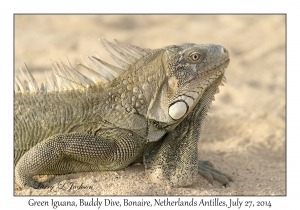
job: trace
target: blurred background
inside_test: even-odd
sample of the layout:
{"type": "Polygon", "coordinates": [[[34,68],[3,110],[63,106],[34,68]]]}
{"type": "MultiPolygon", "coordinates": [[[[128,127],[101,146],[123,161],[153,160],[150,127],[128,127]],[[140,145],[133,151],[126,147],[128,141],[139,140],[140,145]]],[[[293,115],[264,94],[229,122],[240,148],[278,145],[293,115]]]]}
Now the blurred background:
{"type": "MultiPolygon", "coordinates": [[[[122,42],[146,48],[159,48],[169,45],[179,45],[187,42],[200,44],[207,43],[219,44],[227,48],[230,54],[231,60],[226,72],[227,84],[220,88],[220,92],[216,97],[204,126],[199,144],[199,159],[207,159],[213,162],[217,168],[233,175],[235,182],[234,186],[221,192],[227,194],[262,195],[285,195],[285,140],[286,100],[286,15],[280,15],[14,15],[15,48],[15,73],[19,74],[19,66],[23,67],[25,62],[39,83],[45,80],[44,71],[51,70],[51,61],[65,60],[65,54],[71,60],[80,58],[80,56],[93,55],[95,50],[106,60],[110,60],[97,39],[102,36],[111,41],[116,39],[122,42]]],[[[150,189],[144,186],[143,192],[139,191],[135,194],[151,194],[150,189]]],[[[203,194],[203,191],[184,191],[185,194],[203,194]]],[[[200,177],[198,185],[203,186],[205,182],[200,177]]],[[[210,194],[218,194],[217,189],[211,189],[210,194]]],[[[174,193],[183,193],[175,190],[174,193]]]]}

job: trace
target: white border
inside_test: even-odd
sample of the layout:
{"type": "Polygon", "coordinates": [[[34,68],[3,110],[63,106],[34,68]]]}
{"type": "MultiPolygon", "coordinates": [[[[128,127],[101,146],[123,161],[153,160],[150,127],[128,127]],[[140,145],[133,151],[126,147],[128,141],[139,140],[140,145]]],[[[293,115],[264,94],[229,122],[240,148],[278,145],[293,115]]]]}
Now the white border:
{"type": "MultiPolygon", "coordinates": [[[[300,109],[299,88],[300,84],[299,75],[300,68],[298,51],[300,38],[299,31],[300,20],[298,6],[292,2],[283,1],[279,2],[271,1],[260,1],[254,0],[241,3],[241,1],[196,1],[192,0],[186,1],[165,1],[165,2],[154,0],[144,2],[140,1],[85,1],[81,2],[71,1],[36,1],[28,0],[26,1],[17,1],[1,3],[0,13],[1,37],[0,41],[1,43],[1,71],[0,94],[2,103],[0,111],[1,145],[2,152],[0,157],[1,175],[1,206],[13,208],[17,207],[30,208],[27,204],[29,197],[13,197],[12,181],[13,177],[12,154],[13,114],[13,24],[13,13],[20,13],[111,13],[217,13],[287,13],[287,127],[287,159],[288,163],[287,172],[287,197],[241,197],[244,199],[248,198],[252,200],[261,200],[265,198],[272,201],[273,205],[271,209],[281,209],[287,206],[289,207],[298,206],[299,182],[296,178],[299,172],[299,133],[299,129],[300,109]]],[[[124,197],[113,197],[122,201],[124,197]]],[[[230,199],[230,197],[222,197],[222,199],[230,199]]],[[[52,197],[44,197],[48,200],[52,197]]],[[[72,197],[78,201],[78,197],[72,197]]]]}

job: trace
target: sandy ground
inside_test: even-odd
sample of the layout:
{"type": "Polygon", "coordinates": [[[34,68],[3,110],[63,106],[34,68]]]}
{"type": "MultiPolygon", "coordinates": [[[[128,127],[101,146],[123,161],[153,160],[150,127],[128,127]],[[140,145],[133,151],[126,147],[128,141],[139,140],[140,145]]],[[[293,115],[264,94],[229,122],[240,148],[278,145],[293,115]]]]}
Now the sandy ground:
{"type": "MultiPolygon", "coordinates": [[[[52,69],[50,59],[57,61],[64,59],[66,54],[70,59],[79,59],[79,55],[92,55],[94,50],[108,59],[98,40],[102,36],[111,41],[115,38],[123,42],[147,48],[158,48],[169,45],[189,42],[196,43],[211,43],[223,45],[230,51],[231,61],[226,73],[227,83],[216,96],[216,100],[212,105],[209,116],[204,125],[202,135],[199,141],[199,159],[208,159],[219,169],[232,175],[235,180],[226,188],[215,182],[213,186],[200,176],[192,186],[183,188],[175,188],[153,184],[146,179],[143,165],[135,165],[119,171],[82,173],[55,177],[53,188],[37,190],[33,189],[22,190],[15,185],[15,195],[286,195],[286,129],[285,125],[286,115],[285,93],[286,89],[285,50],[285,15],[128,15],[124,16],[118,15],[92,16],[88,15],[74,16],[65,15],[59,16],[32,16],[16,15],[15,20],[15,70],[18,75],[18,68],[25,62],[39,82],[43,81],[45,77],[43,71],[52,69]],[[72,186],[81,186],[89,189],[70,189],[72,186]]],[[[42,176],[41,180],[50,178],[42,176]]]]}

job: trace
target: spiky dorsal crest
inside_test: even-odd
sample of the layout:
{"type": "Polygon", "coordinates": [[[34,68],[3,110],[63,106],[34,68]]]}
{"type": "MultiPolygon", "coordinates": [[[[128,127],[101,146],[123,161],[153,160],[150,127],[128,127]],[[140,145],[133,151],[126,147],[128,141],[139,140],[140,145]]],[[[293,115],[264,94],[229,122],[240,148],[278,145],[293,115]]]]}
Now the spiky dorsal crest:
{"type": "Polygon", "coordinates": [[[132,45],[122,43],[116,40],[117,45],[110,42],[103,38],[100,38],[99,40],[109,55],[120,67],[108,63],[102,60],[99,55],[95,52],[96,56],[87,56],[93,65],[93,67],[87,63],[83,57],[81,57],[82,63],[77,60],[77,64],[83,67],[88,71],[87,75],[82,74],[75,68],[71,64],[68,58],[66,58],[68,65],[65,65],[61,60],[60,63],[52,61],[52,71],[51,75],[52,79],[50,79],[46,73],[46,77],[45,86],[43,82],[39,88],[37,83],[25,64],[25,70],[20,68],[21,73],[25,79],[23,85],[21,82],[17,74],[15,78],[15,92],[18,93],[31,92],[29,93],[38,92],[46,92],[70,90],[87,88],[88,86],[102,84],[109,82],[117,77],[132,66],[140,59],[148,54],[152,50],[142,48],[132,45]],[[120,57],[116,56],[109,48],[109,47],[115,51],[120,57]]]}

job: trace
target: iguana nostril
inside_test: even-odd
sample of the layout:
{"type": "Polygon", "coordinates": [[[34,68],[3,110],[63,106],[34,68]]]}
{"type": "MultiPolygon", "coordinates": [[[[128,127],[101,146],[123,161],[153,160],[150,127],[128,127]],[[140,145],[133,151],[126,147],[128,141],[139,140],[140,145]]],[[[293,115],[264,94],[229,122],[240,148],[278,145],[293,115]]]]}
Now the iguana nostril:
{"type": "Polygon", "coordinates": [[[230,56],[229,51],[225,48],[223,46],[223,52],[229,56],[230,56]]]}

